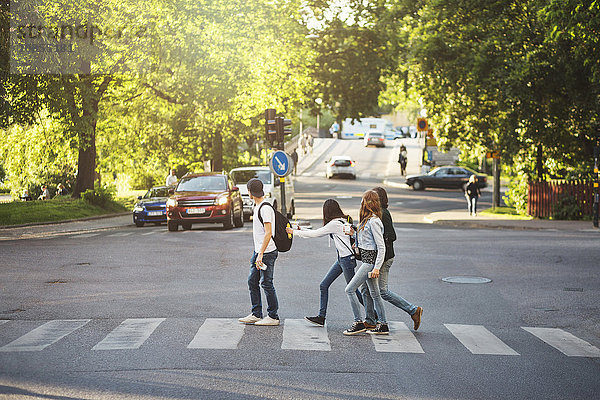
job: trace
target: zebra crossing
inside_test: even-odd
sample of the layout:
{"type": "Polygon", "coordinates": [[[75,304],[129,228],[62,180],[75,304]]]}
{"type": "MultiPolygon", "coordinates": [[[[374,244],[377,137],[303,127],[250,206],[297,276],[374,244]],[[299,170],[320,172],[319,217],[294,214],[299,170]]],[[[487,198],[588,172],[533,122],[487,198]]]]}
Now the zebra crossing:
{"type": "MultiPolygon", "coordinates": [[[[341,335],[341,331],[313,325],[302,319],[284,319],[281,327],[260,328],[261,334],[272,335],[274,341],[283,330],[280,349],[285,350],[329,352],[339,350],[331,341],[331,337],[341,335]]],[[[68,341],[69,337],[85,330],[91,319],[61,320],[48,321],[8,343],[0,343],[0,353],[27,352],[42,352],[59,341],[68,341]]],[[[240,344],[244,335],[257,328],[239,323],[237,319],[223,318],[207,318],[202,323],[189,343],[187,349],[235,350],[241,348],[240,344]]],[[[167,318],[135,318],[124,320],[89,350],[93,351],[135,350],[140,348],[155,332],[160,325],[170,323],[167,318]]],[[[465,347],[472,355],[520,356],[521,353],[507,345],[504,341],[482,325],[444,324],[445,332],[457,339],[450,342],[465,347]]],[[[600,358],[600,349],[586,341],[560,328],[534,327],[521,327],[520,332],[526,332],[568,357],[579,357],[600,358]]],[[[427,353],[418,339],[426,337],[427,332],[416,333],[410,330],[404,322],[390,321],[390,335],[370,335],[371,348],[380,353],[403,353],[422,354],[427,353]]],[[[0,339],[9,333],[12,325],[17,327],[21,321],[0,320],[0,339]]],[[[369,341],[356,340],[356,346],[369,346],[369,341]]]]}

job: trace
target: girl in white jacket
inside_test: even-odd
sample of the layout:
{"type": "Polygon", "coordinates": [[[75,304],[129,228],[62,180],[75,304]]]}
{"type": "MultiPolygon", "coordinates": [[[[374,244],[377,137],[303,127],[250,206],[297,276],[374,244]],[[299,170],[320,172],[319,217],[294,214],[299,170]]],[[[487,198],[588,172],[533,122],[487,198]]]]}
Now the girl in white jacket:
{"type": "MultiPolygon", "coordinates": [[[[332,199],[327,199],[323,205],[323,222],[324,226],[315,230],[295,230],[287,228],[288,233],[299,237],[308,238],[318,237],[328,235],[335,245],[337,252],[337,258],[323,279],[320,284],[320,306],[319,315],[312,317],[305,317],[306,320],[317,325],[323,326],[325,322],[328,300],[328,290],[331,284],[343,273],[345,279],[347,283],[351,281],[354,276],[354,270],[356,266],[356,260],[353,253],[349,236],[344,233],[344,226],[346,222],[351,222],[351,218],[347,215],[343,213],[338,202],[332,199]]],[[[373,302],[369,294],[363,298],[358,290],[356,290],[357,301],[362,304],[366,303],[367,316],[366,323],[375,327],[376,321],[376,317],[374,311],[373,302]]]]}

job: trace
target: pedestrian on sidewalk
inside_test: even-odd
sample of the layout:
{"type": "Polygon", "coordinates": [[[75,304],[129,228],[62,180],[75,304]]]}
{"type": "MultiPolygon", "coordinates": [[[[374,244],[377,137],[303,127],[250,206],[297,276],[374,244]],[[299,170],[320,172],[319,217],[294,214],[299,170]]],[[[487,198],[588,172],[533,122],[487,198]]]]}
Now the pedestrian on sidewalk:
{"type": "Polygon", "coordinates": [[[478,183],[478,177],[474,174],[469,177],[469,182],[465,188],[465,196],[468,203],[468,207],[469,215],[473,216],[477,216],[477,204],[478,198],[482,195],[478,183]]]}
{"type": "MultiPolygon", "coordinates": [[[[329,235],[329,245],[333,240],[337,253],[337,258],[323,278],[320,284],[320,308],[317,316],[305,317],[306,320],[316,325],[323,326],[325,322],[328,300],[328,290],[332,283],[342,274],[343,274],[347,284],[351,281],[355,274],[356,261],[349,235],[345,234],[344,229],[344,225],[352,223],[352,219],[342,211],[338,202],[332,199],[327,199],[323,205],[323,227],[315,230],[305,230],[286,228],[287,232],[296,236],[306,238],[311,238],[329,235]]],[[[359,302],[365,306],[366,310],[366,318],[365,323],[374,328],[376,325],[376,315],[374,311],[373,301],[367,289],[364,298],[357,289],[355,292],[359,302]]]]}
{"type": "Polygon", "coordinates": [[[423,311],[422,307],[417,306],[410,303],[400,296],[392,291],[388,290],[388,281],[389,271],[394,261],[395,254],[393,247],[393,243],[397,238],[390,212],[388,209],[388,198],[387,193],[383,187],[377,187],[372,190],[378,194],[382,211],[382,221],[384,229],[383,235],[385,244],[385,255],[383,264],[380,270],[379,283],[379,288],[382,299],[401,309],[410,315],[413,322],[413,328],[415,331],[419,328],[423,311]]]}
{"type": "Polygon", "coordinates": [[[385,255],[385,242],[383,236],[383,224],[381,220],[382,214],[379,198],[376,192],[369,190],[363,194],[359,215],[360,222],[357,231],[358,243],[362,264],[346,287],[345,291],[349,299],[354,316],[354,322],[351,328],[344,331],[344,335],[354,335],[368,330],[361,317],[360,305],[355,290],[366,283],[374,303],[374,307],[378,317],[378,326],[372,329],[368,333],[384,335],[389,334],[383,303],[379,289],[379,278],[385,255]]]}
{"type": "Polygon", "coordinates": [[[406,175],[407,157],[407,150],[403,143],[400,148],[398,162],[400,164],[401,170],[401,175],[404,176],[406,175]]]}
{"type": "Polygon", "coordinates": [[[253,231],[254,251],[250,263],[250,270],[248,278],[248,284],[252,308],[252,312],[247,316],[239,319],[239,322],[247,324],[276,326],[280,324],[278,313],[278,301],[273,281],[275,262],[279,253],[272,238],[274,232],[275,214],[272,205],[265,200],[262,180],[253,178],[248,181],[247,186],[250,197],[255,203],[253,218],[253,231]],[[264,291],[267,303],[267,317],[263,318],[262,301],[260,286],[264,291]]]}
{"type": "Polygon", "coordinates": [[[297,171],[297,167],[299,156],[298,158],[298,154],[295,148],[294,148],[290,156],[294,163],[293,172],[294,175],[296,175],[297,171]]]}
{"type": "Polygon", "coordinates": [[[43,185],[41,188],[41,193],[39,197],[38,196],[38,200],[49,200],[50,198],[50,193],[46,185],[43,185]]]}
{"type": "Polygon", "coordinates": [[[174,186],[176,183],[177,185],[177,176],[174,174],[176,173],[175,169],[171,169],[169,174],[166,179],[166,186],[174,186]]]}

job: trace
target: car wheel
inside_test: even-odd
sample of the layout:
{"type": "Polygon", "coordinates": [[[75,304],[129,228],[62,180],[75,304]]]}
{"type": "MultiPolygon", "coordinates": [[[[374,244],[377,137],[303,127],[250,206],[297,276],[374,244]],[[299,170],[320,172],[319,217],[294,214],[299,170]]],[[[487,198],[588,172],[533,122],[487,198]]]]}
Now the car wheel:
{"type": "Polygon", "coordinates": [[[178,229],[178,224],[176,222],[172,221],[168,221],[167,225],[168,227],[168,231],[177,231],[178,229]]]}
{"type": "Polygon", "coordinates": [[[223,222],[223,227],[226,229],[232,229],[234,226],[234,214],[233,207],[231,207],[229,211],[227,219],[223,222]]]}
{"type": "Polygon", "coordinates": [[[142,227],[144,226],[144,222],[142,222],[138,220],[136,222],[135,220],[135,225],[138,227],[142,227]]]}
{"type": "Polygon", "coordinates": [[[190,223],[183,223],[182,226],[183,230],[190,230],[192,228],[192,224],[190,223]]]}
{"type": "Polygon", "coordinates": [[[243,206],[240,206],[240,210],[239,217],[237,218],[235,218],[234,223],[235,227],[240,228],[244,226],[244,219],[243,210],[243,206]]]}
{"type": "Polygon", "coordinates": [[[418,180],[417,180],[415,181],[414,181],[412,186],[415,191],[423,190],[424,189],[424,185],[422,181],[418,180]]]}

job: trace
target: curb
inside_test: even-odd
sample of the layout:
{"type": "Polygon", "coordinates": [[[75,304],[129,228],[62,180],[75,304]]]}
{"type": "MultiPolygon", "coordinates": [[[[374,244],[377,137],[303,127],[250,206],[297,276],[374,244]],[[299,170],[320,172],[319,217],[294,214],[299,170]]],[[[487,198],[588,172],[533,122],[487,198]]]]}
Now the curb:
{"type": "Polygon", "coordinates": [[[409,186],[405,183],[396,182],[388,180],[389,179],[384,179],[383,182],[384,185],[396,188],[401,188],[410,189],[410,186],[409,186]]]}
{"type": "Polygon", "coordinates": [[[3,229],[8,229],[26,227],[32,226],[49,225],[55,225],[67,223],[85,221],[102,219],[114,217],[123,216],[131,214],[131,212],[127,211],[129,212],[125,212],[113,214],[108,214],[83,218],[57,221],[36,222],[24,224],[16,225],[8,225],[0,226],[0,230],[3,229]]]}

